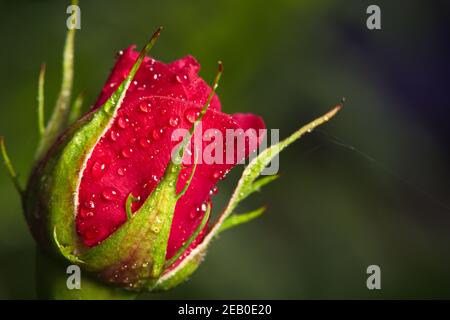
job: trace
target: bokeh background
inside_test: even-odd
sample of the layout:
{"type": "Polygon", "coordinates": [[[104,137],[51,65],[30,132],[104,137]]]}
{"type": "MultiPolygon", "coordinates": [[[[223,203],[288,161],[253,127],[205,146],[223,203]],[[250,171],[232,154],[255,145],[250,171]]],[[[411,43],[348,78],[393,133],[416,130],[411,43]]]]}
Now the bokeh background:
{"type": "MultiPolygon", "coordinates": [[[[449,100],[450,44],[448,40],[450,7],[447,1],[301,1],[289,0],[268,2],[252,0],[202,1],[81,1],[81,29],[76,36],[75,92],[85,91],[87,106],[95,100],[114,62],[114,53],[134,43],[141,47],[158,25],[166,27],[152,54],[166,63],[190,53],[202,64],[201,74],[208,81],[212,80],[218,59],[224,60],[225,70],[219,93],[225,112],[246,111],[261,114],[269,128],[280,128],[282,138],[336,104],[345,96],[348,100],[343,111],[332,121],[287,149],[280,157],[281,178],[244,203],[242,211],[266,204],[269,211],[258,220],[227,232],[211,246],[205,262],[188,282],[165,294],[143,294],[144,299],[250,298],[298,299],[321,298],[450,298],[450,151],[449,100]],[[366,28],[366,7],[377,3],[382,9],[382,30],[371,31],[366,28]],[[366,267],[372,264],[380,265],[382,274],[382,290],[369,291],[366,287],[366,267]]],[[[1,94],[0,133],[5,136],[15,166],[25,180],[37,142],[36,107],[37,78],[40,63],[47,62],[46,99],[47,114],[56,97],[59,84],[67,5],[64,1],[2,1],[0,5],[0,90],[1,94]]],[[[3,167],[0,171],[0,299],[34,298],[34,244],[23,219],[19,200],[3,167]]],[[[229,196],[239,174],[239,169],[221,185],[216,208],[229,196]]]]}

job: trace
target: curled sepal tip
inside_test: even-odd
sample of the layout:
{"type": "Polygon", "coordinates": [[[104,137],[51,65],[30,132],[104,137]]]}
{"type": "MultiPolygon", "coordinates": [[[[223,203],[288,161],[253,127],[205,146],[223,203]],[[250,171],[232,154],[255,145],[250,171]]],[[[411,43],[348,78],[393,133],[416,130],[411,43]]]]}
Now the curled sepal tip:
{"type": "Polygon", "coordinates": [[[18,176],[16,172],[8,155],[4,139],[1,135],[0,137],[0,145],[1,153],[5,166],[12,181],[15,187],[19,194],[19,195],[23,196],[24,191],[18,179],[18,176]]]}

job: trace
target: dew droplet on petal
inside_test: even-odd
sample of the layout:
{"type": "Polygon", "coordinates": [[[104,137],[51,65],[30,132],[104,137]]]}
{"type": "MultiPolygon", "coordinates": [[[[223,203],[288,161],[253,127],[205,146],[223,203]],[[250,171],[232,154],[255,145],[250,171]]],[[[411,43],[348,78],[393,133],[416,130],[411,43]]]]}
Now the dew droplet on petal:
{"type": "Polygon", "coordinates": [[[218,189],[215,185],[210,191],[209,194],[212,195],[216,195],[218,193],[218,189]]]}
{"type": "Polygon", "coordinates": [[[169,125],[172,127],[177,127],[180,121],[180,118],[177,116],[171,116],[169,119],[169,125]]]}
{"type": "Polygon", "coordinates": [[[185,113],[185,117],[188,122],[192,124],[193,123],[195,122],[200,114],[200,111],[198,109],[194,108],[189,108],[191,109],[187,109],[185,113]]]}
{"type": "Polygon", "coordinates": [[[152,136],[154,140],[159,140],[161,137],[163,133],[163,128],[154,128],[152,132],[152,136]]]}
{"type": "Polygon", "coordinates": [[[110,139],[115,142],[116,141],[117,141],[120,135],[118,131],[112,130],[110,132],[110,139]]]}
{"type": "Polygon", "coordinates": [[[117,123],[120,128],[124,129],[128,127],[129,123],[129,119],[125,117],[122,117],[122,116],[118,118],[118,122],[117,123]]]}
{"type": "Polygon", "coordinates": [[[218,170],[219,171],[215,171],[213,174],[213,178],[216,179],[220,178],[223,172],[221,171],[223,170],[218,170]]]}
{"type": "Polygon", "coordinates": [[[124,147],[126,148],[122,149],[121,154],[123,158],[130,158],[132,155],[134,151],[134,149],[130,147],[124,147]]]}
{"type": "Polygon", "coordinates": [[[142,136],[139,140],[139,144],[142,148],[146,149],[146,148],[150,147],[151,142],[149,138],[143,137],[142,136]]]}
{"type": "Polygon", "coordinates": [[[207,208],[207,207],[206,203],[202,203],[202,205],[198,207],[197,207],[195,211],[198,213],[205,213],[207,208]]]}
{"type": "Polygon", "coordinates": [[[104,188],[101,194],[103,199],[107,201],[112,201],[116,199],[118,195],[118,191],[114,188],[110,187],[105,187],[107,188],[104,188]]]}
{"type": "Polygon", "coordinates": [[[126,167],[122,167],[117,169],[117,174],[120,176],[124,176],[126,173],[127,169],[126,167]]]}
{"type": "Polygon", "coordinates": [[[175,78],[177,82],[182,83],[180,84],[185,84],[189,82],[189,79],[187,75],[185,74],[181,75],[177,74],[175,78]]]}
{"type": "Polygon", "coordinates": [[[161,108],[159,112],[161,116],[163,116],[167,114],[167,110],[164,106],[163,108],[161,108]]]}
{"type": "Polygon", "coordinates": [[[93,211],[89,210],[81,210],[80,213],[80,217],[84,219],[87,219],[92,217],[96,214],[93,211]]]}
{"type": "Polygon", "coordinates": [[[94,209],[95,207],[95,202],[92,200],[88,200],[84,202],[84,208],[89,209],[94,209]]]}
{"type": "Polygon", "coordinates": [[[150,109],[151,105],[151,103],[145,101],[141,103],[140,102],[139,109],[140,111],[144,113],[148,113],[150,109]]]}
{"type": "Polygon", "coordinates": [[[100,160],[96,160],[92,166],[91,169],[91,173],[92,177],[96,180],[98,180],[102,178],[105,172],[106,168],[106,164],[104,161],[100,160]]]}

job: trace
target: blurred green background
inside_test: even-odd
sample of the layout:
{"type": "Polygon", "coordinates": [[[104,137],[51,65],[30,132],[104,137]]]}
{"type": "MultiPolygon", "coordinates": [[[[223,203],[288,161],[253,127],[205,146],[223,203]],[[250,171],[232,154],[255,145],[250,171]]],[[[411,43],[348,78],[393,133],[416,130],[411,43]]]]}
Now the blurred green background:
{"type": "MultiPolygon", "coordinates": [[[[449,5],[443,1],[299,1],[291,0],[267,2],[253,0],[205,1],[81,1],[81,27],[76,36],[75,92],[85,91],[87,104],[94,102],[114,62],[114,53],[131,44],[142,46],[157,26],[166,28],[151,54],[165,63],[192,53],[202,64],[201,74],[208,82],[213,78],[218,58],[224,62],[225,70],[219,93],[224,111],[230,113],[243,111],[261,114],[269,128],[280,128],[281,138],[336,104],[345,96],[347,100],[344,110],[332,121],[289,148],[280,157],[281,178],[247,201],[242,211],[266,204],[268,212],[256,221],[229,231],[211,246],[206,261],[188,282],[165,294],[145,294],[142,298],[174,299],[223,298],[305,299],[314,298],[450,298],[450,192],[448,103],[449,51],[448,37],[449,5]],[[366,7],[377,3],[382,9],[382,30],[371,31],[366,28],[366,7]],[[381,290],[366,289],[366,267],[372,264],[381,266],[381,290]]],[[[47,62],[46,99],[47,114],[56,97],[60,79],[61,57],[65,31],[67,1],[2,1],[0,5],[0,35],[3,43],[0,50],[1,92],[0,134],[5,136],[11,156],[24,181],[37,143],[36,105],[37,79],[40,63],[47,62]]],[[[3,168],[0,172],[0,299],[34,298],[34,244],[23,219],[19,199],[3,168]]],[[[216,209],[230,194],[240,172],[235,172],[228,181],[220,183],[216,209]]]]}

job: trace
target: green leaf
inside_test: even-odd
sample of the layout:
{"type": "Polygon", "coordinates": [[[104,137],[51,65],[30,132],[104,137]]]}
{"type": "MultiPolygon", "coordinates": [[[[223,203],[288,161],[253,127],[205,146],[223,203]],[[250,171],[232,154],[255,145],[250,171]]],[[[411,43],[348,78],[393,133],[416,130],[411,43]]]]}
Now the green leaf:
{"type": "Polygon", "coordinates": [[[279,178],[279,175],[270,175],[272,176],[267,176],[259,179],[254,182],[247,188],[242,188],[244,189],[240,194],[239,196],[240,198],[239,202],[243,200],[253,193],[259,191],[262,187],[279,178]]]}
{"type": "Polygon", "coordinates": [[[217,234],[218,234],[226,230],[247,222],[248,222],[260,216],[266,210],[265,206],[260,208],[246,213],[238,214],[233,214],[228,217],[221,225],[217,232],[217,234]]]}

